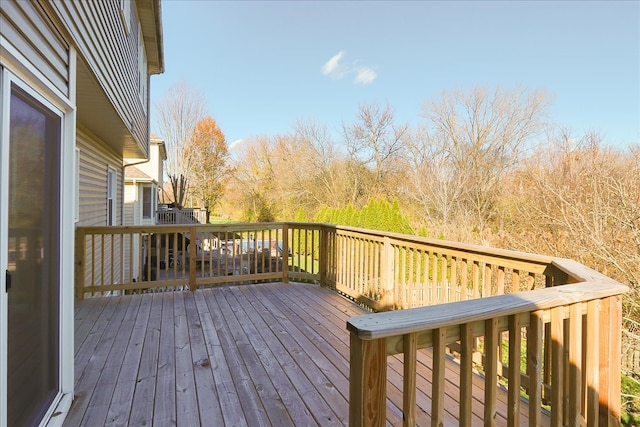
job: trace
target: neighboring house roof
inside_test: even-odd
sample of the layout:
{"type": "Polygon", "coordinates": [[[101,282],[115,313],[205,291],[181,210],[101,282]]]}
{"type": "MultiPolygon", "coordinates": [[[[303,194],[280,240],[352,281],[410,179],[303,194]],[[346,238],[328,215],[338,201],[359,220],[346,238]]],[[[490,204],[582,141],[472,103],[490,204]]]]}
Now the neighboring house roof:
{"type": "Polygon", "coordinates": [[[125,168],[125,182],[135,181],[139,181],[156,182],[153,178],[143,172],[135,166],[129,166],[125,168]]]}

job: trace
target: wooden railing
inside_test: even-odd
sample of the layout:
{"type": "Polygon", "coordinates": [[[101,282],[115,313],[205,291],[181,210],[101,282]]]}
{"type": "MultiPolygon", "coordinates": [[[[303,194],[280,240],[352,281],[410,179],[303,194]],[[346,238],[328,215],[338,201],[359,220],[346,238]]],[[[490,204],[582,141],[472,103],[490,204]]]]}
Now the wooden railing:
{"type": "MultiPolygon", "coordinates": [[[[580,420],[594,426],[597,419],[614,424],[620,412],[620,296],[627,288],[571,260],[378,231],[311,223],[273,223],[265,224],[179,225],[146,227],[78,227],[76,235],[76,296],[80,299],[90,295],[157,290],[188,289],[192,291],[200,287],[274,281],[312,281],[336,290],[372,311],[385,312],[371,315],[370,323],[354,319],[348,324],[352,334],[351,360],[352,374],[350,405],[353,425],[383,423],[386,397],[381,391],[387,355],[403,352],[408,369],[405,381],[405,420],[412,425],[412,363],[417,348],[432,347],[435,361],[434,374],[444,375],[440,368],[445,357],[461,357],[461,390],[468,393],[470,367],[483,371],[488,385],[485,390],[485,420],[490,425],[495,407],[495,393],[497,380],[509,384],[509,424],[518,426],[517,413],[520,392],[528,396],[531,420],[535,421],[542,403],[551,407],[551,421],[580,420]],[[524,370],[518,362],[523,347],[528,363],[524,370]],[[377,372],[375,387],[371,387],[369,372],[377,372]],[[445,309],[448,317],[441,319],[436,314],[445,309]]],[[[435,376],[433,394],[433,419],[438,421],[442,410],[442,376],[435,376]]],[[[468,423],[468,396],[461,396],[460,423],[468,423]]]]}
{"type": "Polygon", "coordinates": [[[551,286],[566,282],[567,274],[560,270],[551,268],[552,258],[538,255],[392,233],[346,227],[332,227],[327,233],[329,253],[326,283],[375,311],[403,309],[478,298],[551,286]]]}
{"type": "Polygon", "coordinates": [[[309,281],[320,282],[326,276],[320,272],[325,270],[327,249],[320,251],[326,241],[325,225],[270,223],[264,224],[128,226],[122,227],[78,227],[76,231],[76,298],[81,299],[89,295],[106,295],[123,292],[186,289],[194,290],[199,287],[229,284],[254,283],[258,281],[309,281]]]}
{"type": "Polygon", "coordinates": [[[207,220],[207,213],[206,209],[190,208],[177,209],[175,208],[159,208],[156,214],[156,224],[163,224],[167,225],[174,224],[206,224],[207,220]]]}
{"type": "Polygon", "coordinates": [[[474,366],[472,359],[474,340],[481,336],[484,341],[484,425],[493,425],[497,414],[498,366],[500,361],[498,348],[505,344],[500,333],[507,332],[509,379],[506,384],[508,396],[506,415],[508,426],[540,425],[542,416],[543,372],[551,368],[551,388],[550,411],[551,425],[620,425],[620,341],[621,295],[628,289],[624,286],[608,280],[575,284],[429,307],[360,316],[349,319],[348,328],[351,332],[350,391],[350,425],[384,425],[386,418],[386,385],[387,355],[404,354],[404,425],[416,425],[416,362],[418,348],[431,348],[433,353],[431,425],[444,425],[445,360],[448,356],[447,346],[456,343],[460,344],[459,425],[472,425],[472,378],[474,366]],[[526,371],[528,378],[528,421],[521,420],[521,357],[526,354],[526,371]],[[546,325],[549,325],[551,341],[549,349],[544,349],[546,325]]]}

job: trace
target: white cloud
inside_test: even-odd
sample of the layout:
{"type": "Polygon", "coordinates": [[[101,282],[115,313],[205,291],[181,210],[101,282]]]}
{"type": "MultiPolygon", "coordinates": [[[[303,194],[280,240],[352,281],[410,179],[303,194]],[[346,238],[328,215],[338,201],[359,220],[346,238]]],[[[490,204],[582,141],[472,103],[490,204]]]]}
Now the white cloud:
{"type": "Polygon", "coordinates": [[[353,84],[367,85],[372,83],[378,76],[372,67],[357,65],[358,61],[352,61],[344,65],[343,61],[346,55],[345,51],[340,51],[328,60],[322,67],[321,72],[325,75],[335,79],[340,79],[348,75],[353,76],[353,84]]]}
{"type": "Polygon", "coordinates": [[[322,68],[322,72],[324,75],[328,75],[335,78],[342,78],[343,74],[339,61],[344,57],[344,52],[340,51],[325,63],[322,68]]]}
{"type": "Polygon", "coordinates": [[[373,82],[377,76],[374,70],[368,67],[363,67],[359,69],[358,68],[356,76],[354,79],[354,83],[365,85],[369,84],[373,82]]]}

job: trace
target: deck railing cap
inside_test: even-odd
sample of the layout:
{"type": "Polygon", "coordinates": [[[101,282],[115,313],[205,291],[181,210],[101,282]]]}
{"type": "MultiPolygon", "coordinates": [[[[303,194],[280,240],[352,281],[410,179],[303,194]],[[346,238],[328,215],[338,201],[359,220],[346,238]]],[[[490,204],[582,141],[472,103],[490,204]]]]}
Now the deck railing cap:
{"type": "Polygon", "coordinates": [[[610,280],[606,281],[584,282],[490,297],[417,308],[356,316],[348,320],[347,328],[361,339],[370,340],[401,335],[453,325],[485,320],[498,317],[568,305],[622,294],[628,291],[629,287],[610,280]]]}

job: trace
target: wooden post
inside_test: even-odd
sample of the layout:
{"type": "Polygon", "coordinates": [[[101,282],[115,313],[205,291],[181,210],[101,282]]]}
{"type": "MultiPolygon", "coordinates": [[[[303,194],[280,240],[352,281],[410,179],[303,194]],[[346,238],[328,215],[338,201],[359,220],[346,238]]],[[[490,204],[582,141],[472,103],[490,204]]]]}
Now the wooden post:
{"type": "Polygon", "coordinates": [[[85,273],[86,265],[86,258],[85,235],[84,229],[80,228],[76,228],[75,239],[75,291],[76,299],[79,301],[83,300],[84,296],[85,273]]]}
{"type": "Polygon", "coordinates": [[[622,313],[622,297],[618,295],[613,297],[609,297],[602,300],[602,309],[600,315],[600,358],[599,363],[600,367],[599,398],[599,425],[608,426],[619,426],[621,422],[621,335],[622,313]]]}
{"type": "Polygon", "coordinates": [[[381,266],[382,289],[383,293],[381,300],[383,307],[387,310],[392,310],[395,306],[394,277],[395,277],[394,266],[394,249],[388,236],[384,236],[383,259],[381,266]]]}
{"type": "Polygon", "coordinates": [[[320,253],[319,254],[319,282],[321,287],[325,287],[328,285],[327,281],[328,259],[329,256],[328,233],[327,227],[325,225],[321,225],[319,231],[319,245],[318,245],[320,253]]]}
{"type": "Polygon", "coordinates": [[[191,292],[195,292],[197,286],[196,279],[196,275],[197,239],[197,231],[196,227],[190,227],[189,230],[190,235],[189,254],[189,288],[191,292]]]}
{"type": "Polygon", "coordinates": [[[350,404],[349,425],[353,427],[368,426],[386,426],[386,398],[387,366],[386,339],[368,340],[362,340],[352,331],[350,337],[350,389],[349,400],[350,404]]]}
{"type": "Polygon", "coordinates": [[[283,270],[282,275],[282,279],[283,283],[289,283],[289,270],[288,272],[289,266],[289,228],[287,223],[284,223],[282,230],[282,241],[283,263],[282,268],[283,270]]]}

